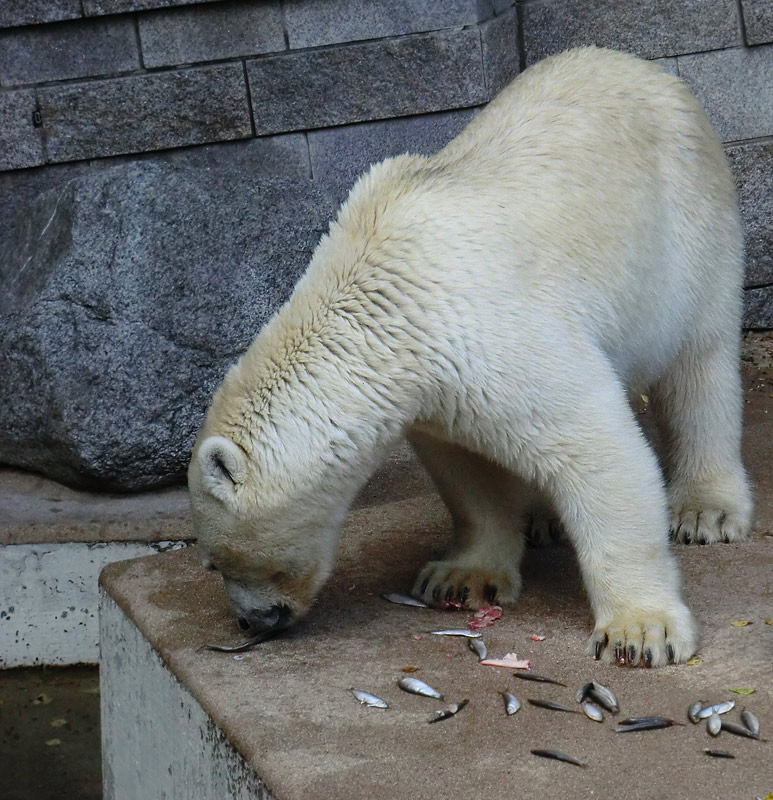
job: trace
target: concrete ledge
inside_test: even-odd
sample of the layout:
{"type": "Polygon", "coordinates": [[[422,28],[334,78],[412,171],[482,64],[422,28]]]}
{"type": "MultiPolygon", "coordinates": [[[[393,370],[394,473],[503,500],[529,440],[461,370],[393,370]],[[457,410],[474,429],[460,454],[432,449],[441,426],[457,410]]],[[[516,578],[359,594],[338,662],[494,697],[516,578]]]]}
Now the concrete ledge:
{"type": "Polygon", "coordinates": [[[97,578],[103,567],[109,563],[187,546],[185,542],[132,542],[31,544],[0,547],[0,669],[22,666],[97,663],[99,658],[97,578]]]}
{"type": "Polygon", "coordinates": [[[250,768],[187,690],[174,678],[158,655],[110,597],[103,597],[100,607],[101,635],[107,657],[101,664],[102,725],[103,791],[105,800],[162,797],[168,800],[203,800],[229,798],[236,800],[273,800],[250,768]]]}
{"type": "Polygon", "coordinates": [[[286,799],[339,798],[434,800],[449,796],[482,799],[527,796],[532,800],[574,800],[578,797],[625,797],[635,800],[682,796],[717,798],[764,796],[771,791],[771,744],[723,735],[717,742],[700,725],[626,736],[615,735],[611,719],[600,725],[578,714],[559,714],[527,706],[513,718],[505,717],[499,692],[573,702],[574,690],[591,678],[611,686],[622,703],[621,717],[658,714],[682,720],[690,702],[732,698],[730,687],[752,687],[756,693],[737,701],[757,713],[767,731],[773,722],[773,688],[770,681],[773,593],[773,412],[769,345],[761,340],[747,354],[746,406],[745,453],[757,492],[757,530],[746,544],[677,548],[687,600],[702,627],[701,661],[693,666],[630,670],[592,661],[584,652],[592,619],[571,550],[560,547],[529,552],[524,567],[525,592],[517,607],[484,633],[491,654],[513,652],[532,661],[534,671],[565,681],[567,689],[522,684],[506,670],[480,666],[464,642],[426,635],[435,628],[463,626],[470,615],[389,605],[379,597],[383,591],[408,590],[419,566],[442,549],[451,524],[434,495],[355,510],[344,527],[337,570],[310,616],[294,630],[241,655],[202,650],[210,642],[233,644],[242,640],[219,577],[199,568],[195,548],[111,565],[102,572],[104,623],[102,658],[106,667],[104,732],[119,744],[105,743],[108,798],[159,796],[154,781],[164,768],[181,775],[185,764],[235,764],[233,785],[197,791],[197,800],[241,798],[239,782],[251,780],[257,796],[286,799]],[[408,665],[420,668],[416,675],[444,692],[449,701],[471,699],[459,717],[431,726],[425,721],[440,704],[400,692],[395,683],[408,665]],[[132,720],[159,719],[165,732],[182,706],[185,734],[153,739],[155,749],[142,750],[147,731],[132,720]],[[562,749],[590,762],[585,770],[534,758],[529,751],[537,747],[562,749]],[[351,686],[371,691],[391,704],[385,711],[361,707],[348,692],[351,686]],[[714,745],[735,753],[734,762],[710,761],[702,751],[714,745]],[[744,628],[729,624],[739,618],[753,621],[744,628]],[[114,690],[122,703],[111,704],[114,690]]]}

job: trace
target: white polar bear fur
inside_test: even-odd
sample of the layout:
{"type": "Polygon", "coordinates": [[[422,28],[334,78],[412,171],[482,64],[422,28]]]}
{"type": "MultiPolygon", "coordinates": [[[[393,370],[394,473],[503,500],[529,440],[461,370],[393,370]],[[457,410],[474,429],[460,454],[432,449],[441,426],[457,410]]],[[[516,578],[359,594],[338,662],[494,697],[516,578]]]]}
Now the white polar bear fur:
{"type": "Polygon", "coordinates": [[[472,608],[492,601],[513,603],[520,592],[524,518],[535,496],[547,496],[577,554],[596,622],[590,650],[623,663],[657,665],[689,658],[697,646],[697,628],[681,596],[679,573],[668,544],[669,523],[679,542],[745,539],[751,528],[752,502],[740,456],[741,396],[738,367],[743,251],[733,183],[722,149],[702,109],[680,80],[635,57],[590,47],[569,51],[528,69],[483,110],[460,135],[434,156],[405,155],[376,165],[358,181],[292,295],[229,374],[212,402],[190,466],[193,514],[205,560],[221,570],[240,615],[282,606],[295,618],[305,613],[333,567],[337,530],[355,494],[404,434],[431,473],[454,518],[455,538],[447,557],[423,568],[413,592],[437,604],[456,597],[472,608]],[[637,425],[625,391],[649,392],[663,425],[668,495],[654,454],[637,425]]]}

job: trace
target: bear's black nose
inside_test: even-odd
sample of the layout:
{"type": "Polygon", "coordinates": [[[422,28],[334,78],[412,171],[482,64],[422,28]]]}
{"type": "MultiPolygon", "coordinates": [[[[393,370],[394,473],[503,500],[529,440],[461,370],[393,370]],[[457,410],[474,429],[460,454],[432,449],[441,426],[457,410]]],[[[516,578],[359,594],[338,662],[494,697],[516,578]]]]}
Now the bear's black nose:
{"type": "Polygon", "coordinates": [[[281,629],[287,627],[291,621],[291,611],[286,605],[274,605],[267,609],[252,609],[246,614],[240,614],[238,617],[238,623],[241,629],[253,633],[258,633],[270,630],[281,629]]]}

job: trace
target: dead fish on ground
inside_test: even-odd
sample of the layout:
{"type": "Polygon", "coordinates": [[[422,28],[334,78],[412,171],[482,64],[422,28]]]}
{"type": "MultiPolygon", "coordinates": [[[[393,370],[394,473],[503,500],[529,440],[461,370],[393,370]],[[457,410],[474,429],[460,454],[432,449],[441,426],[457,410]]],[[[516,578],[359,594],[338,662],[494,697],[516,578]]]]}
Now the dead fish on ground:
{"type": "Polygon", "coordinates": [[[591,720],[599,722],[603,722],[603,714],[600,708],[590,701],[586,700],[581,706],[584,713],[591,720]]]}
{"type": "Polygon", "coordinates": [[[721,718],[719,713],[715,712],[708,717],[707,722],[707,729],[710,735],[714,736],[714,737],[718,736],[721,730],[722,722],[721,718]]]}
{"type": "Polygon", "coordinates": [[[445,636],[455,636],[473,639],[481,638],[482,634],[477,631],[472,631],[468,629],[447,629],[443,630],[438,630],[430,632],[434,635],[445,636]]]}
{"type": "Polygon", "coordinates": [[[537,707],[553,710],[574,713],[579,713],[576,709],[559,702],[548,700],[528,698],[528,703],[537,707]]]}
{"type": "Polygon", "coordinates": [[[696,715],[698,719],[707,719],[713,714],[724,714],[735,708],[735,701],[731,700],[720,703],[718,703],[703,707],[696,715]]]}
{"type": "Polygon", "coordinates": [[[380,698],[368,692],[352,688],[350,691],[361,704],[370,707],[383,709],[388,708],[387,702],[380,698]]]}
{"type": "Polygon", "coordinates": [[[696,701],[688,707],[687,711],[687,715],[689,719],[693,724],[697,724],[699,721],[698,713],[704,708],[704,701],[696,701]]]}
{"type": "Polygon", "coordinates": [[[708,748],[704,748],[703,752],[707,754],[708,756],[716,758],[730,759],[734,759],[736,757],[734,755],[724,750],[708,748]]]}
{"type": "Polygon", "coordinates": [[[758,736],[760,732],[760,724],[758,719],[754,713],[746,709],[741,712],[741,718],[742,722],[750,732],[758,736]]]}
{"type": "Polygon", "coordinates": [[[508,692],[501,692],[505,702],[505,709],[508,716],[515,715],[521,707],[521,702],[512,694],[508,692]]]}
{"type": "Polygon", "coordinates": [[[723,718],[721,721],[721,730],[726,731],[732,734],[761,741],[768,741],[760,737],[759,733],[754,733],[745,726],[723,718]]]}
{"type": "Polygon", "coordinates": [[[403,677],[398,680],[398,686],[406,692],[436,699],[443,699],[443,695],[433,688],[424,682],[418,679],[410,677],[403,677]]]}
{"type": "Polygon", "coordinates": [[[623,732],[661,729],[682,724],[672,719],[659,716],[631,718],[621,721],[616,728],[616,732],[623,732]]]}
{"type": "Polygon", "coordinates": [[[261,632],[245,642],[233,646],[225,645],[207,644],[206,649],[219,652],[237,653],[251,649],[261,643],[275,636],[284,629],[278,628],[261,632]]]}
{"type": "Polygon", "coordinates": [[[487,655],[487,648],[482,639],[470,638],[468,641],[468,648],[478,656],[479,661],[485,659],[487,655]]]}
{"type": "Polygon", "coordinates": [[[402,605],[423,608],[429,608],[430,606],[422,601],[411,596],[393,592],[391,593],[386,593],[381,595],[382,598],[392,603],[402,605]]]}
{"type": "Polygon", "coordinates": [[[608,687],[594,681],[592,681],[583,685],[578,691],[576,697],[578,703],[582,703],[584,700],[589,699],[593,702],[599,705],[605,710],[612,714],[617,714],[620,709],[617,699],[608,687]]]}
{"type": "Polygon", "coordinates": [[[563,683],[554,679],[543,676],[530,672],[521,672],[517,673],[513,673],[515,677],[519,678],[523,680],[546,683],[552,684],[564,687],[567,686],[563,683]]]}
{"type": "Polygon", "coordinates": [[[450,704],[436,711],[428,720],[429,723],[433,723],[450,718],[457,713],[469,703],[469,699],[465,699],[458,703],[450,704]]]}
{"type": "Polygon", "coordinates": [[[531,753],[537,756],[554,759],[578,766],[583,767],[587,767],[587,762],[584,762],[577,758],[561,751],[549,749],[532,749],[531,753]]]}

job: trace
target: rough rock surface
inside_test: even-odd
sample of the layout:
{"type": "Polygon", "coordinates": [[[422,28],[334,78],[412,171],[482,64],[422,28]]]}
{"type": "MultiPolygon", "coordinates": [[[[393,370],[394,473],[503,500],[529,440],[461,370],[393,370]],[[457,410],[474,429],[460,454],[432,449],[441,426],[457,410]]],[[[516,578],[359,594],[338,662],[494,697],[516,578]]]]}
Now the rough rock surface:
{"type": "Polygon", "coordinates": [[[0,462],[40,472],[58,481],[85,488],[135,491],[182,478],[192,444],[211,396],[226,371],[274,311],[287,298],[334,211],[329,198],[309,181],[255,180],[248,171],[228,169],[198,170],[141,162],[78,178],[40,196],[23,216],[0,257],[0,408],[0,462]]]}

